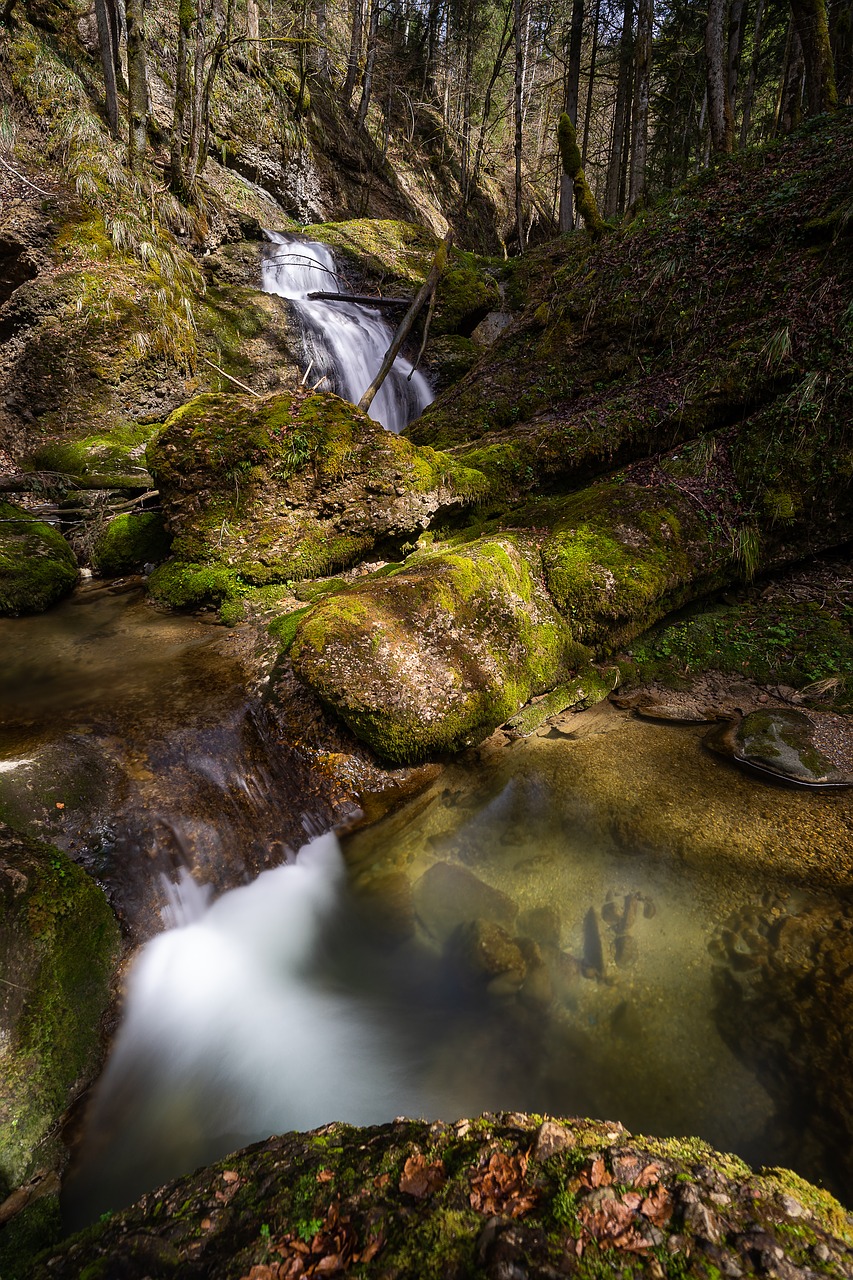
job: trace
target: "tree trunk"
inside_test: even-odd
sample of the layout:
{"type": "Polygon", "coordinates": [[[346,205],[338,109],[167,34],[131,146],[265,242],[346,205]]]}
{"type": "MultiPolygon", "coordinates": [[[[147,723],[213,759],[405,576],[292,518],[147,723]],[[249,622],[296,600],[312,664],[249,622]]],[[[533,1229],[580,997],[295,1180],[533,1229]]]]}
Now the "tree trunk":
{"type": "Polygon", "coordinates": [[[349,109],[357,78],[363,39],[364,0],[353,0],[353,14],[346,76],[342,92],[342,97],[344,108],[349,109]]]}
{"type": "Polygon", "coordinates": [[[733,119],[728,87],[726,48],[726,35],[728,0],[709,0],[705,36],[708,112],[712,149],[715,154],[731,153],[733,149],[733,119]]]}
{"type": "Polygon", "coordinates": [[[597,240],[604,233],[605,227],[598,210],[595,199],[588,185],[581,163],[581,155],[577,145],[576,132],[569,115],[564,112],[560,118],[558,126],[558,143],[563,173],[564,177],[569,177],[573,185],[573,193],[577,208],[592,239],[597,240]]]}
{"type": "Polygon", "coordinates": [[[526,237],[523,221],[522,196],[522,94],[524,65],[523,60],[522,27],[522,0],[514,0],[515,36],[514,108],[515,137],[514,142],[515,176],[515,211],[520,253],[526,252],[526,237]]]}
{"type": "Polygon", "coordinates": [[[331,77],[331,65],[328,41],[327,9],[326,0],[314,0],[314,12],[318,43],[314,52],[312,59],[315,71],[324,81],[329,81],[331,77]]]}
{"type": "Polygon", "coordinates": [[[747,145],[748,136],[754,99],[756,81],[761,50],[763,31],[764,0],[757,0],[753,36],[752,54],[749,74],[743,100],[743,104],[740,137],[740,143],[741,149],[747,145]]]}
{"type": "Polygon", "coordinates": [[[206,42],[204,0],[197,0],[197,6],[194,59],[193,66],[192,91],[190,101],[190,124],[187,172],[193,172],[197,170],[200,151],[202,133],[204,128],[204,105],[206,42]]]}
{"type": "Polygon", "coordinates": [[[423,90],[424,96],[433,99],[437,97],[436,68],[442,0],[430,0],[427,18],[427,30],[426,53],[423,80],[423,90]]]}
{"type": "Polygon", "coordinates": [[[95,11],[102,65],[104,77],[106,114],[110,132],[114,138],[119,138],[119,108],[116,72],[116,56],[117,52],[116,27],[109,9],[109,0],[95,0],[95,11]]]}
{"type": "Polygon", "coordinates": [[[373,77],[377,48],[379,11],[379,0],[372,0],[370,14],[368,34],[367,55],[362,86],[362,92],[356,117],[356,126],[359,131],[364,127],[371,98],[373,77]]]}
{"type": "Polygon", "coordinates": [[[129,161],[132,172],[138,175],[141,171],[147,147],[148,136],[149,102],[147,75],[147,51],[144,24],[144,0],[126,0],[128,105],[129,123],[129,161]]]}
{"type": "Polygon", "coordinates": [[[594,85],[596,68],[601,4],[601,0],[596,0],[596,5],[593,23],[592,42],[590,60],[590,64],[585,111],[583,137],[581,152],[582,164],[586,164],[588,153],[592,107],[594,85]]]}
{"type": "Polygon", "coordinates": [[[792,17],[787,39],[776,125],[776,134],[788,134],[800,123],[802,111],[802,96],[804,73],[804,63],[802,47],[799,34],[792,17]]]}
{"type": "Polygon", "coordinates": [[[734,129],[736,99],[746,19],[746,0],[731,0],[728,28],[727,71],[727,88],[734,129]]]}
{"type": "MultiPolygon", "coordinates": [[[[575,130],[577,130],[581,52],[583,34],[584,0],[573,0],[572,5],[565,93],[563,110],[568,115],[575,130]]],[[[567,234],[574,225],[574,213],[572,205],[572,184],[563,180],[569,175],[564,171],[560,187],[559,230],[560,234],[567,234]]]]}
{"type": "Polygon", "coordinates": [[[247,35],[249,43],[248,56],[251,61],[256,63],[260,61],[260,14],[258,0],[247,0],[246,16],[247,24],[247,35]]]}
{"type": "Polygon", "coordinates": [[[189,54],[192,31],[196,21],[196,11],[192,0],[179,0],[176,72],[172,127],[170,142],[170,187],[181,199],[187,195],[184,174],[184,128],[189,96],[189,54]]]}
{"type": "Polygon", "coordinates": [[[825,0],[791,0],[791,9],[802,47],[805,66],[809,114],[813,115],[836,110],[838,103],[833,60],[825,0]]]}
{"type": "Polygon", "coordinates": [[[628,206],[634,212],[642,204],[645,194],[645,172],[648,132],[648,121],[652,44],[653,0],[639,0],[637,35],[635,47],[635,67],[630,174],[628,190],[628,206]]]}
{"type": "Polygon", "coordinates": [[[610,155],[605,196],[605,217],[614,217],[618,209],[622,159],[627,125],[632,59],[633,0],[624,0],[623,20],[619,52],[619,66],[610,155]]]}

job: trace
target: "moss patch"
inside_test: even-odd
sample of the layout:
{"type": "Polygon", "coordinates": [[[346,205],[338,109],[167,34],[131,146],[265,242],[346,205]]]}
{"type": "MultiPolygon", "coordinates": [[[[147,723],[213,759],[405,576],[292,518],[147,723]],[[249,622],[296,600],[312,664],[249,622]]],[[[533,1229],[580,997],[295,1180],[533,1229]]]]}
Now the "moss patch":
{"type": "Polygon", "coordinates": [[[59,533],[49,525],[34,518],[25,511],[9,503],[0,502],[0,617],[42,612],[71,591],[77,582],[78,572],[73,552],[59,533]]]}
{"type": "Polygon", "coordinates": [[[157,564],[168,555],[171,540],[165,530],[162,515],[154,512],[144,512],[139,514],[121,513],[110,520],[95,542],[92,554],[93,566],[104,576],[114,576],[139,570],[147,563],[157,564]]]}
{"type": "Polygon", "coordinates": [[[0,1044],[0,1196],[17,1186],[39,1165],[51,1165],[50,1155],[45,1145],[73,1093],[90,1078],[97,1063],[99,1020],[106,1007],[110,982],[119,947],[118,929],[101,889],[59,850],[12,836],[7,828],[0,828],[0,951],[5,982],[0,993],[0,1022],[5,1033],[0,1044]]]}

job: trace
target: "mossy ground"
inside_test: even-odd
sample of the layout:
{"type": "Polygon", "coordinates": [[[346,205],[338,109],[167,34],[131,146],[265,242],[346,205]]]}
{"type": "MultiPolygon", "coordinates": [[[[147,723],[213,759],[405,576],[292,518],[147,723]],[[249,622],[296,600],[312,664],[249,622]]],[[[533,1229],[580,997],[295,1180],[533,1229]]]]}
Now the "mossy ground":
{"type": "Polygon", "coordinates": [[[0,502],[0,617],[42,612],[71,591],[77,582],[78,572],[74,554],[60,534],[51,526],[34,518],[27,512],[9,503],[0,502]]]}
{"type": "Polygon", "coordinates": [[[2,998],[4,1030],[3,1069],[0,1073],[0,1197],[15,1188],[40,1165],[51,1167],[50,1153],[44,1149],[72,1095],[97,1066],[99,1021],[105,1009],[119,946],[118,928],[101,889],[59,850],[14,837],[4,827],[0,833],[4,864],[11,873],[0,880],[0,912],[2,919],[3,970],[9,984],[2,998]]]}
{"type": "Polygon", "coordinates": [[[204,1274],[212,1278],[285,1274],[293,1258],[331,1269],[334,1255],[353,1276],[394,1275],[404,1280],[429,1280],[522,1273],[535,1280],[561,1273],[585,1280],[709,1280],[722,1274],[763,1275],[762,1251],[773,1250],[774,1266],[806,1265],[841,1280],[853,1256],[850,1217],[833,1198],[779,1169],[755,1175],[745,1164],[694,1139],[649,1140],[630,1136],[621,1126],[589,1121],[555,1122],[514,1114],[482,1117],[452,1125],[402,1121],[366,1130],[335,1124],[309,1134],[273,1138],[161,1190],[54,1249],[33,1268],[32,1277],[108,1276],[111,1262],[120,1255],[126,1279],[204,1274]]]}

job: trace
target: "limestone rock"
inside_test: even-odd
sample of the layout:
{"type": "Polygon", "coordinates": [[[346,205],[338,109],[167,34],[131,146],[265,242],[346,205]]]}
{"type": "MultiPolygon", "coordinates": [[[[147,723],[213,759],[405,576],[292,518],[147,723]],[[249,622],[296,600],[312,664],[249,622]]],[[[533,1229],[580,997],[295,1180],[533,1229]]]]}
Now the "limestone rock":
{"type": "Polygon", "coordinates": [[[853,785],[853,775],[835,765],[818,741],[818,723],[814,717],[801,712],[776,708],[751,712],[739,720],[730,722],[711,732],[705,739],[707,747],[759,773],[767,774],[801,786],[820,787],[844,787],[853,785]]]}

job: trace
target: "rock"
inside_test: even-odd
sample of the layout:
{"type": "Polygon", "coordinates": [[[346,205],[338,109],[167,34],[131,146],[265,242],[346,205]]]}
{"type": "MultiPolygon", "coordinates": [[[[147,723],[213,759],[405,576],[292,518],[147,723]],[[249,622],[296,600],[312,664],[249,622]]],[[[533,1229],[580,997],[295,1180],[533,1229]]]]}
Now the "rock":
{"type": "Polygon", "coordinates": [[[459,925],[447,941],[446,954],[450,962],[462,969],[465,974],[477,981],[488,981],[497,977],[510,979],[508,986],[517,990],[524,978],[526,970],[526,962],[518,945],[503,927],[488,920],[476,919],[459,925]]]}
{"type": "Polygon", "coordinates": [[[110,520],[97,538],[92,551],[92,561],[95,568],[104,576],[114,576],[135,572],[149,565],[149,571],[169,554],[170,539],[165,530],[162,514],[153,512],[143,512],[138,514],[121,513],[110,520]]]}
{"type": "Polygon", "coordinates": [[[243,584],[264,585],[327,575],[367,558],[379,542],[417,537],[438,510],[466,506],[484,488],[479,474],[429,449],[420,449],[385,430],[353,406],[331,394],[277,394],[261,400],[227,394],[198,396],[171,415],[147,455],[159,489],[175,560],[152,573],[149,590],[164,603],[180,606],[217,603],[233,589],[237,574],[243,584]]]}
{"type": "Polygon", "coordinates": [[[583,970],[585,976],[595,976],[603,979],[606,973],[605,943],[602,935],[601,918],[594,907],[590,907],[585,915],[583,925],[584,948],[583,953],[583,970]]]}
{"type": "Polygon", "coordinates": [[[541,698],[529,703],[513,716],[508,719],[503,727],[510,732],[524,736],[531,734],[548,719],[561,713],[569,708],[583,708],[592,706],[606,698],[618,683],[618,669],[608,668],[602,671],[589,666],[575,674],[571,683],[563,684],[541,698]]]}
{"type": "Polygon", "coordinates": [[[496,341],[513,320],[512,314],[505,311],[491,311],[477,325],[471,333],[471,341],[480,348],[489,347],[496,341]]]}
{"type": "Polygon", "coordinates": [[[164,1280],[176,1274],[262,1279],[275,1274],[339,1274],[342,1243],[363,1275],[438,1280],[467,1275],[519,1280],[552,1280],[556,1276],[631,1276],[636,1280],[659,1280],[664,1275],[700,1280],[710,1274],[804,1277],[803,1247],[827,1275],[847,1277],[853,1264],[853,1236],[847,1214],[831,1196],[778,1169],[756,1174],[734,1156],[719,1154],[697,1140],[634,1138],[621,1127],[590,1120],[546,1120],[515,1114],[485,1116],[450,1127],[403,1119],[364,1130],[334,1123],[312,1133],[276,1136],[155,1191],[52,1248],[28,1273],[28,1280],[78,1280],[79,1276],[120,1275],[126,1280],[164,1280]],[[789,1215],[779,1197],[793,1185],[811,1210],[804,1244],[803,1217],[789,1215]],[[724,1215],[706,1207],[714,1194],[728,1198],[724,1215]]]}
{"type": "Polygon", "coordinates": [[[816,720],[803,712],[777,709],[768,709],[753,712],[714,730],[705,739],[705,744],[712,750],[758,773],[763,773],[801,786],[826,788],[853,786],[853,775],[837,767],[816,743],[817,727],[816,720]]]}
{"type": "Polygon", "coordinates": [[[108,1003],[112,975],[119,955],[119,931],[101,889],[58,850],[14,835],[0,824],[0,1025],[0,1201],[32,1175],[64,1161],[57,1125],[66,1108],[92,1078],[100,1059],[99,1023],[108,1003]]]}
{"type": "Polygon", "coordinates": [[[480,742],[530,696],[552,686],[576,657],[577,650],[536,575],[538,555],[520,534],[503,534],[435,551],[419,551],[388,576],[361,579],[345,591],[319,602],[299,621],[290,655],[296,673],[381,759],[393,763],[406,763],[480,742]]]}
{"type": "Polygon", "coordinates": [[[446,863],[437,863],[428,869],[413,886],[413,901],[416,914],[427,933],[443,943],[457,927],[470,921],[479,920],[499,925],[506,929],[513,927],[518,909],[509,897],[488,885],[467,869],[446,863]]]}
{"type": "Polygon", "coordinates": [[[0,616],[41,613],[70,592],[76,584],[78,577],[77,564],[73,553],[63,537],[51,526],[10,503],[0,501],[0,616]]]}

